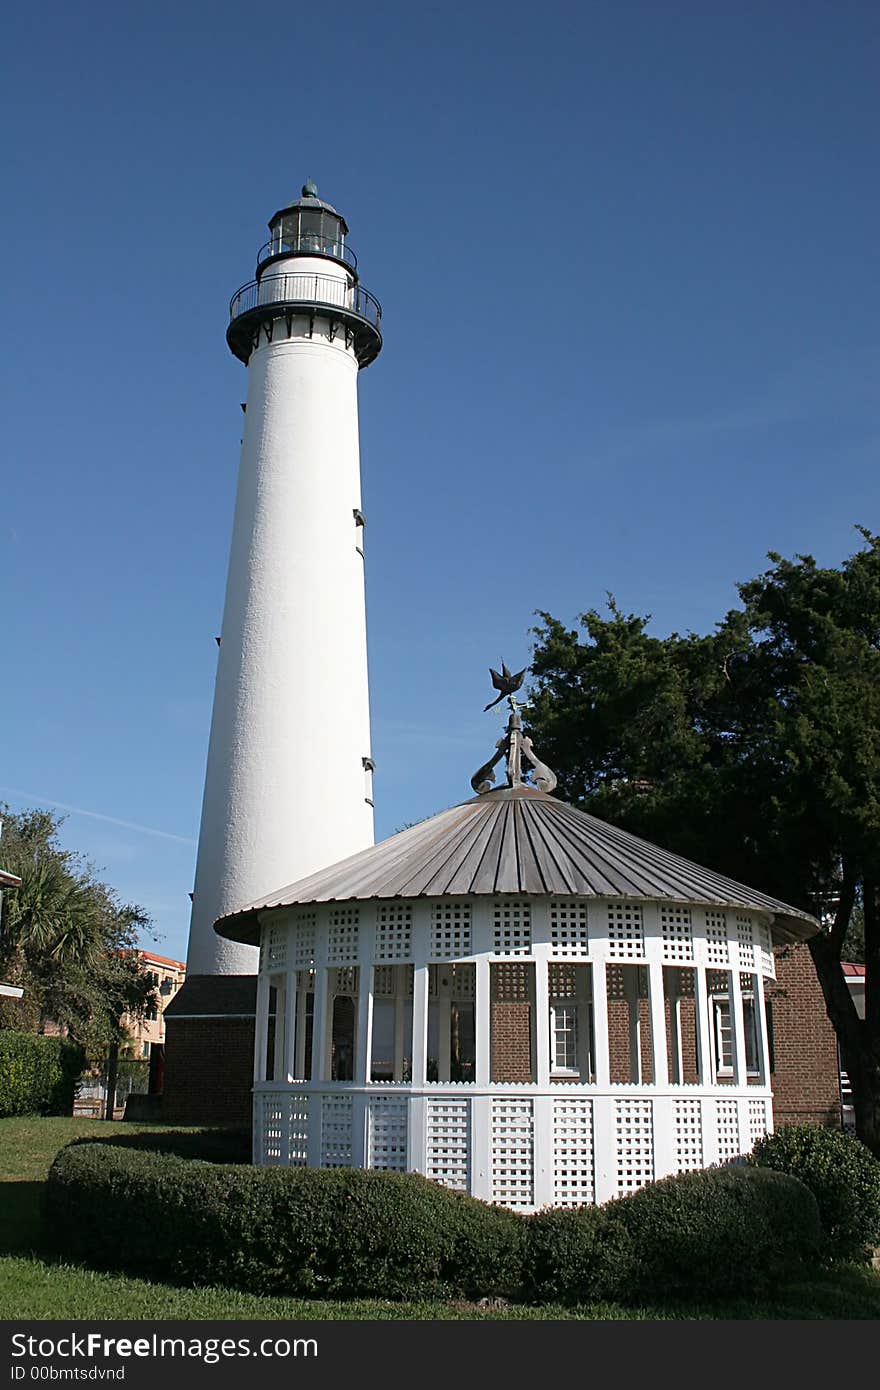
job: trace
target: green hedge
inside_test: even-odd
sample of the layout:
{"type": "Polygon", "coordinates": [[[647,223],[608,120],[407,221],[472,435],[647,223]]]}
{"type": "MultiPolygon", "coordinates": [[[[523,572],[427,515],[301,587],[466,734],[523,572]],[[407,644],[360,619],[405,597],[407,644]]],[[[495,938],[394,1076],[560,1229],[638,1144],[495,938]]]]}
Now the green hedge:
{"type": "Polygon", "coordinates": [[[787,1126],[759,1140],[748,1161],[759,1168],[787,1173],[799,1178],[814,1194],[833,1258],[867,1258],[869,1248],[880,1243],[880,1163],[859,1139],[842,1131],[813,1126],[787,1126]]]}
{"type": "Polygon", "coordinates": [[[787,1175],[739,1165],[679,1174],[659,1181],[603,1208],[610,1222],[621,1225],[632,1243],[634,1262],[629,1278],[631,1291],[643,1295],[661,1290],[673,1294],[713,1297],[766,1292],[820,1256],[825,1245],[816,1200],[803,1183],[787,1175]]]}
{"type": "Polygon", "coordinates": [[[84,1054],[78,1046],[63,1039],[3,1029],[0,1033],[0,1117],[35,1114],[71,1114],[77,1081],[85,1065],[84,1054]]]}
{"type": "Polygon", "coordinates": [[[512,1214],[449,1191],[417,1175],[343,1169],[329,1170],[243,1167],[209,1163],[93,1142],[70,1145],[56,1156],[45,1190],[46,1229],[60,1253],[100,1268],[126,1269],[150,1277],[193,1284],[216,1283],[262,1293],[340,1297],[503,1296],[515,1293],[520,1276],[522,1222],[512,1214]]]}
{"type": "Polygon", "coordinates": [[[192,1158],[206,1142],[224,1145],[221,1136],[172,1134],[147,1138],[167,1152],[148,1151],[141,1140],[80,1141],[59,1152],[50,1172],[45,1196],[48,1233],[59,1253],[92,1266],[136,1272],[148,1278],[191,1284],[212,1283],[286,1296],[372,1297],[502,1297],[574,1304],[662,1295],[707,1298],[766,1291],[795,1273],[824,1250],[816,1199],[802,1182],[785,1174],[742,1166],[685,1174],[663,1180],[602,1208],[549,1209],[525,1218],[448,1190],[417,1175],[346,1169],[255,1168],[192,1158]]]}
{"type": "Polygon", "coordinates": [[[527,1243],[524,1262],[524,1292],[534,1302],[583,1303],[607,1299],[625,1301],[659,1295],[711,1298],[768,1290],[818,1255],[824,1242],[815,1199],[802,1183],[785,1175],[737,1166],[681,1174],[666,1178],[603,1207],[545,1210],[527,1218],[527,1243]]]}

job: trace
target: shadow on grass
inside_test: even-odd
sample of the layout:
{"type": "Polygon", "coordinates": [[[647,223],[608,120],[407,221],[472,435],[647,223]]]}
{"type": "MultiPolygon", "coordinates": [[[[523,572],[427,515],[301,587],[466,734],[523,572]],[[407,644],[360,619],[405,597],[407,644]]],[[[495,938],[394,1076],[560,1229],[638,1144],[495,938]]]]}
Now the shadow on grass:
{"type": "Polygon", "coordinates": [[[0,1183],[0,1254],[18,1254],[42,1250],[43,1242],[41,1198],[44,1186],[43,1182],[31,1182],[21,1181],[0,1183]]]}

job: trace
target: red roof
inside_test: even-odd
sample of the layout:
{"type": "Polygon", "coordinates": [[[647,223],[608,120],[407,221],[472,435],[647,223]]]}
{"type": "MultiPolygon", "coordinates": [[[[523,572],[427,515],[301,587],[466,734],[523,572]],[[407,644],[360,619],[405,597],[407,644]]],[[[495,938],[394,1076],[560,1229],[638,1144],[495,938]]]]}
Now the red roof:
{"type": "Polygon", "coordinates": [[[145,960],[183,971],[186,967],[185,962],[172,959],[144,950],[139,952],[140,957],[145,960]]]}
{"type": "Polygon", "coordinates": [[[854,977],[865,977],[866,973],[866,965],[857,963],[844,963],[842,965],[842,969],[845,976],[854,977]]]}

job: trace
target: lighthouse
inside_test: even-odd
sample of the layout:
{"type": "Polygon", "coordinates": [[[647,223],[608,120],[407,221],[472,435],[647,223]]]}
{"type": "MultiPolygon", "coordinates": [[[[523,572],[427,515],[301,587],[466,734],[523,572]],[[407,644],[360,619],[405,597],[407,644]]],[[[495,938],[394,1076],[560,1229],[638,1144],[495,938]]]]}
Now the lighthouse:
{"type": "MultiPolygon", "coordinates": [[[[258,253],[255,278],[232,296],[227,345],[248,370],[247,399],[200,829],[185,986],[166,1016],[179,1019],[169,1036],[166,1108],[177,1113],[185,1050],[188,1094],[199,1070],[189,1045],[174,1055],[182,1025],[201,1019],[206,1039],[224,1019],[246,1019],[253,1013],[257,950],[222,938],[212,930],[215,920],[293,880],[311,873],[374,843],[364,580],[364,514],[361,501],[357,388],[359,372],[376,358],[382,346],[380,304],[362,285],[344,217],[307,182],[300,198],[273,214],[268,241],[258,253]]],[[[211,1046],[228,1048],[228,1026],[211,1046]]]]}

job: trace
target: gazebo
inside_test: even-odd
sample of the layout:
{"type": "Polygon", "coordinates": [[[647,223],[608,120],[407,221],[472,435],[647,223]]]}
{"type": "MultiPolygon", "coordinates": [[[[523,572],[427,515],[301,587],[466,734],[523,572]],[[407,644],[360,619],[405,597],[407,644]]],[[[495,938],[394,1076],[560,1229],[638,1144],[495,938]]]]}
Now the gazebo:
{"type": "Polygon", "coordinates": [[[775,978],[773,946],[810,937],[817,923],[804,913],[585,814],[551,795],[557,779],[537,760],[511,695],[509,724],[493,758],[471,779],[476,796],[220,920],[215,929],[226,938],[260,946],[254,1077],[254,1163],[262,1165],[350,1166],[419,1172],[454,1189],[519,1210],[605,1201],[671,1173],[721,1163],[746,1152],[772,1125],[765,981],[775,978]],[[493,790],[494,764],[505,759],[508,784],[493,790]]]}

